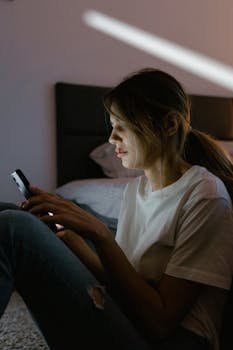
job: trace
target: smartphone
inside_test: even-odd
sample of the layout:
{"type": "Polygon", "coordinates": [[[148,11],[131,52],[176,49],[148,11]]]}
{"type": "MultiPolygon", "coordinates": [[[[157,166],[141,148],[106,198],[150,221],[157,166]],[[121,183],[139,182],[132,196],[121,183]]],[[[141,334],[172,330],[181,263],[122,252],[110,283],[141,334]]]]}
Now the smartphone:
{"type": "Polygon", "coordinates": [[[29,186],[30,184],[28,180],[24,174],[20,169],[16,169],[15,171],[11,173],[11,177],[12,177],[21,193],[23,194],[26,199],[29,199],[32,195],[31,190],[30,192],[29,186]]]}
{"type": "MultiPolygon", "coordinates": [[[[11,177],[12,177],[21,193],[23,194],[26,199],[29,199],[32,195],[32,193],[29,188],[30,183],[24,174],[20,169],[16,169],[15,171],[11,173],[11,177]]],[[[58,224],[49,224],[49,226],[52,230],[56,231],[64,229],[64,228],[62,225],[58,224]]],[[[49,212],[48,211],[48,215],[53,216],[53,213],[49,212]]]]}

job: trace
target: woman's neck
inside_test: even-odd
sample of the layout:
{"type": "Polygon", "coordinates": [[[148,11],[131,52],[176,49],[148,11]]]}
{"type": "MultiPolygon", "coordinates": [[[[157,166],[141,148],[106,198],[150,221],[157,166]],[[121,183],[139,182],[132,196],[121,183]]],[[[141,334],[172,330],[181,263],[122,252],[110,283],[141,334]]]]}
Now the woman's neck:
{"type": "Polygon", "coordinates": [[[180,159],[176,161],[166,160],[160,161],[154,164],[150,167],[146,169],[144,169],[146,177],[147,177],[150,182],[153,191],[163,188],[177,181],[191,166],[190,164],[181,159],[180,159]]]}

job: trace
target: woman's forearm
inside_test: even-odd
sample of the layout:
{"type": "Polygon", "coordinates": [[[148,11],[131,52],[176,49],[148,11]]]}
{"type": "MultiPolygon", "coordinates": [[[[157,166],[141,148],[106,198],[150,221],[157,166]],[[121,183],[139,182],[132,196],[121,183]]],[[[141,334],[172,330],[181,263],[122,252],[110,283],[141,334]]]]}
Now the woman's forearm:
{"type": "Polygon", "coordinates": [[[160,294],[143,279],[137,272],[131,264],[115,240],[115,239],[108,235],[104,239],[104,234],[101,239],[97,242],[96,247],[97,252],[104,267],[107,275],[106,282],[107,289],[114,298],[116,298],[119,303],[128,315],[131,320],[135,320],[136,324],[150,336],[155,337],[159,336],[161,334],[160,325],[164,323],[164,306],[160,294]]]}
{"type": "Polygon", "coordinates": [[[77,255],[82,262],[92,273],[100,283],[105,284],[106,282],[106,274],[104,270],[103,266],[98,256],[93,250],[86,242],[83,238],[73,231],[69,230],[65,230],[65,231],[59,233],[58,235],[64,242],[74,253],[76,255],[77,255]]]}

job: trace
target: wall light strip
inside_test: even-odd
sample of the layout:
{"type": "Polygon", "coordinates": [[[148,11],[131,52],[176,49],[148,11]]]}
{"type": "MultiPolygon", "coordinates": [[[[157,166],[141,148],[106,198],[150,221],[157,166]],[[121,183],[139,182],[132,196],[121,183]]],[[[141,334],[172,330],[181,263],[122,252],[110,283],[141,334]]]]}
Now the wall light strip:
{"type": "Polygon", "coordinates": [[[233,67],[221,63],[215,60],[174,43],[150,33],[139,29],[135,27],[99,12],[93,10],[89,10],[84,13],[83,18],[86,24],[102,32],[120,40],[135,47],[160,58],[181,68],[197,75],[233,91],[233,67]]]}

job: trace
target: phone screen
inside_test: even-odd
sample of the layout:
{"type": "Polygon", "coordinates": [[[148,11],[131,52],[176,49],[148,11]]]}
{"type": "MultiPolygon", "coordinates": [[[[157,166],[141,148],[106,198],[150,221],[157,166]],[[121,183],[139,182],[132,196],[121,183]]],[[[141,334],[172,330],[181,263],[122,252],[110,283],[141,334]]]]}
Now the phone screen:
{"type": "Polygon", "coordinates": [[[30,198],[32,195],[32,194],[29,188],[30,183],[26,177],[20,169],[18,169],[11,173],[11,177],[12,177],[21,193],[23,194],[26,199],[30,198]]]}

